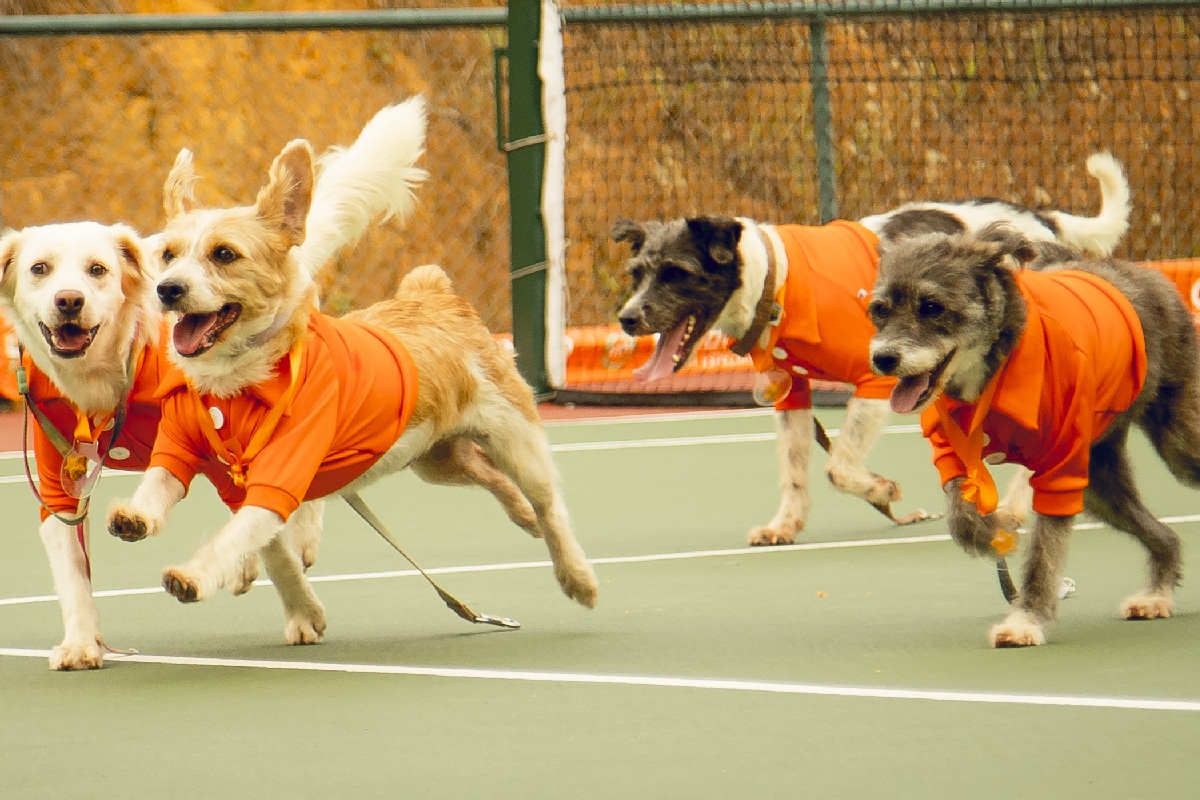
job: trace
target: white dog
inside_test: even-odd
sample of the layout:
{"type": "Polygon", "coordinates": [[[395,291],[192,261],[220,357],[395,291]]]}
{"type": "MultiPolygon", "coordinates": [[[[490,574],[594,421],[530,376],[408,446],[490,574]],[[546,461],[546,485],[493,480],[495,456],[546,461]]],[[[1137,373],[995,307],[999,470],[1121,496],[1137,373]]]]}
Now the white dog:
{"type": "MultiPolygon", "coordinates": [[[[105,647],[92,594],[86,536],[86,496],[99,473],[99,462],[125,471],[146,469],[162,413],[155,392],[167,368],[165,323],[153,294],[157,269],[156,236],[143,241],[129,226],[82,222],[32,227],[6,233],[0,241],[0,298],[24,347],[31,409],[44,417],[34,434],[43,522],[40,529],[60,603],[66,634],[49,659],[52,669],[81,669],[102,667],[105,647]]],[[[425,123],[423,99],[416,98],[378,112],[349,149],[335,148],[324,156],[308,222],[310,234],[297,256],[307,273],[315,273],[345,247],[357,241],[369,223],[382,214],[405,214],[411,206],[411,187],[426,175],[413,165],[423,152],[425,123]]],[[[314,560],[322,522],[318,505],[292,518],[288,538],[306,565],[314,560]]],[[[257,574],[258,556],[250,554],[230,589],[236,593],[247,590],[257,574]]],[[[263,553],[269,574],[284,555],[272,548],[263,553]]]]}

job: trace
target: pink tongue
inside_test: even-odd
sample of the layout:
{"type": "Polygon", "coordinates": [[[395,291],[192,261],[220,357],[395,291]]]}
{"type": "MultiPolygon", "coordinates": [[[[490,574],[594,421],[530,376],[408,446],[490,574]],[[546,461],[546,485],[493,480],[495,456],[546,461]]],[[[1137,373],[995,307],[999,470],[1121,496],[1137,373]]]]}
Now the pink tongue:
{"type": "Polygon", "coordinates": [[[928,390],[930,383],[930,373],[906,377],[899,380],[891,395],[890,402],[892,410],[898,413],[911,413],[916,407],[923,394],[928,390]]]}
{"type": "Polygon", "coordinates": [[[90,331],[76,325],[64,325],[54,330],[52,338],[55,348],[61,351],[73,351],[80,350],[87,345],[90,339],[90,331]]]}
{"type": "Polygon", "coordinates": [[[181,317],[174,327],[173,332],[173,340],[176,350],[181,354],[186,356],[195,353],[203,346],[206,334],[217,324],[219,313],[210,314],[188,314],[181,317]]]}
{"type": "Polygon", "coordinates": [[[685,336],[688,321],[687,317],[674,329],[668,332],[660,334],[654,351],[648,361],[640,367],[634,370],[634,378],[640,381],[653,381],[668,376],[673,370],[675,366],[674,355],[679,351],[685,336]]]}

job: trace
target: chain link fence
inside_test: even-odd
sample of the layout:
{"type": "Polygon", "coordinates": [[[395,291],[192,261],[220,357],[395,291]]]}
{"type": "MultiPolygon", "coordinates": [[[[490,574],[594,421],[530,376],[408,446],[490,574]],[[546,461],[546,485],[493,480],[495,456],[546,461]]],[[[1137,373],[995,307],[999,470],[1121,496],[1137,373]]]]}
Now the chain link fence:
{"type": "MultiPolygon", "coordinates": [[[[1124,164],[1134,194],[1131,228],[1116,255],[1139,260],[1200,256],[1200,163],[1195,134],[1200,125],[1200,6],[1177,3],[1135,8],[1114,3],[1031,3],[959,4],[885,1],[625,7],[587,0],[563,0],[567,124],[568,327],[611,324],[628,286],[622,270],[628,247],[608,240],[616,218],[663,219],[706,213],[748,216],[766,222],[821,224],[830,213],[821,206],[818,91],[828,90],[831,181],[836,216],[855,219],[911,200],[995,197],[1040,209],[1061,208],[1091,215],[1099,209],[1099,190],[1084,168],[1089,153],[1108,149],[1124,164]]],[[[711,375],[669,384],[668,390],[715,388],[711,375]]],[[[646,391],[625,382],[620,391],[646,391]]]]}

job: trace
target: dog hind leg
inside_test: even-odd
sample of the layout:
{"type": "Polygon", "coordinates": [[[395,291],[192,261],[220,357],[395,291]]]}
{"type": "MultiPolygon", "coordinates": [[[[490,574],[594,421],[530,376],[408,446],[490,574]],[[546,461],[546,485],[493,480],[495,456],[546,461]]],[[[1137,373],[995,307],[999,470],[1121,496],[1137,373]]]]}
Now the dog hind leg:
{"type": "Polygon", "coordinates": [[[551,556],[557,581],[567,596],[588,607],[595,607],[598,589],[596,576],[584,552],[573,535],[567,510],[558,486],[558,475],[544,431],[491,383],[483,386],[473,406],[473,438],[497,469],[511,480],[528,500],[535,514],[535,534],[544,540],[551,556]]]}
{"type": "Polygon", "coordinates": [[[1135,537],[1149,553],[1149,579],[1145,589],[1125,599],[1121,606],[1121,615],[1127,619],[1149,619],[1170,617],[1174,609],[1174,590],[1182,575],[1181,540],[1175,532],[1156,518],[1144,505],[1137,490],[1125,445],[1124,433],[1092,447],[1089,475],[1089,486],[1084,497],[1088,510],[1104,522],[1135,537]]]}
{"type": "Polygon", "coordinates": [[[437,442],[429,451],[413,462],[412,469],[422,479],[430,483],[444,485],[478,485],[488,490],[500,503],[511,520],[517,525],[536,537],[540,535],[537,525],[537,517],[532,506],[513,481],[497,469],[485,452],[475,443],[463,437],[458,437],[437,442]]]}
{"type": "Polygon", "coordinates": [[[803,530],[810,507],[810,498],[808,484],[811,444],[813,440],[814,424],[811,409],[797,409],[777,412],[774,416],[776,433],[776,450],[781,498],[777,512],[767,525],[751,528],[746,539],[751,546],[784,545],[793,543],[798,533],[803,530]]]}

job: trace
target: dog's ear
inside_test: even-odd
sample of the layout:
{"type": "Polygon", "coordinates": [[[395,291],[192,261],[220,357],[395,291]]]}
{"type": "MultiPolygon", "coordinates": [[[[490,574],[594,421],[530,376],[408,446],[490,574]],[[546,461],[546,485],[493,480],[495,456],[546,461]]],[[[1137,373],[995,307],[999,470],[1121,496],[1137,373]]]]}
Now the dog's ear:
{"type": "Polygon", "coordinates": [[[702,216],[687,219],[686,223],[694,241],[698,248],[707,253],[714,263],[723,266],[734,264],[738,245],[743,228],[742,223],[733,218],[720,216],[702,216]]]}
{"type": "Polygon", "coordinates": [[[996,255],[1010,259],[1017,269],[1022,269],[1037,258],[1039,254],[1037,247],[1015,228],[1003,222],[993,222],[981,229],[977,235],[978,240],[994,246],[993,251],[996,255]]]}
{"type": "Polygon", "coordinates": [[[278,227],[291,241],[291,245],[300,245],[304,240],[306,219],[311,205],[314,181],[314,157],[312,147],[306,140],[297,139],[288,143],[274,161],[270,169],[268,184],[259,192],[256,202],[257,214],[265,221],[278,227]]]}
{"type": "Polygon", "coordinates": [[[646,240],[646,231],[643,225],[625,218],[618,218],[614,224],[611,233],[612,240],[616,242],[626,241],[630,243],[633,255],[637,255],[646,240]]]}
{"type": "Polygon", "coordinates": [[[163,209],[167,220],[186,213],[194,203],[194,185],[197,179],[193,162],[193,154],[185,147],[178,154],[164,184],[163,209]]]}
{"type": "Polygon", "coordinates": [[[22,237],[20,231],[8,229],[0,236],[0,285],[7,284],[10,277],[11,267],[16,260],[22,237]]]}

